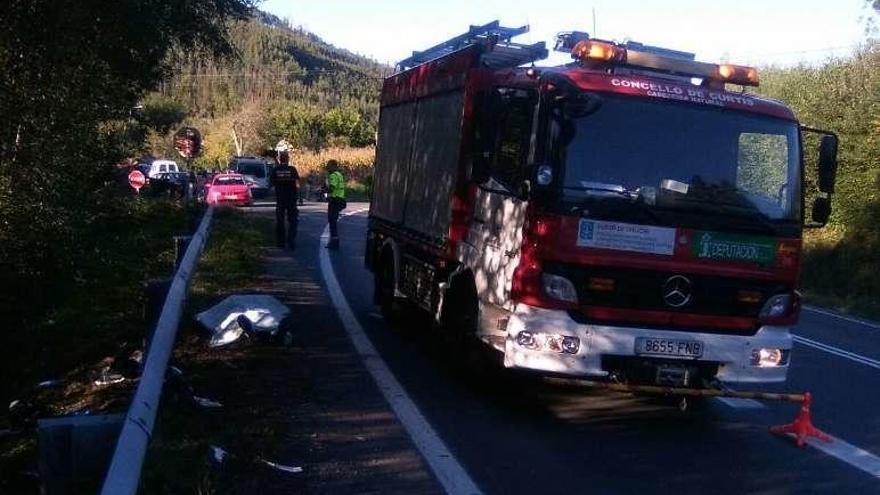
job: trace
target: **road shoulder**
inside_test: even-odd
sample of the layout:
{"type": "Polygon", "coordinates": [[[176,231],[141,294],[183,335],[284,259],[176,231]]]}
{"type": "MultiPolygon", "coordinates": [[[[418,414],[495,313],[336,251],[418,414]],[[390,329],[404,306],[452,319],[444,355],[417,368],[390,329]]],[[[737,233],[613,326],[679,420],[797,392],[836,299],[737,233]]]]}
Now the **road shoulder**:
{"type": "MultiPolygon", "coordinates": [[[[221,493],[359,493],[441,493],[441,489],[354,350],[323,287],[317,256],[318,236],[326,221],[320,204],[302,208],[297,252],[293,253],[265,247],[263,273],[242,291],[273,295],[292,310],[293,345],[287,347],[274,343],[247,340],[219,349],[207,349],[202,331],[193,328],[185,334],[175,359],[185,371],[197,393],[223,403],[223,409],[207,411],[186,411],[174,401],[164,407],[152,458],[165,457],[152,466],[147,486],[163,492],[210,488],[221,493]],[[183,487],[173,474],[181,470],[180,461],[207,457],[208,444],[221,446],[243,462],[213,467],[204,462],[203,474],[187,476],[195,486],[183,487]],[[303,467],[302,474],[283,473],[248,461],[261,457],[285,465],[303,467]]],[[[253,216],[272,217],[272,209],[255,209],[253,216]]]]}

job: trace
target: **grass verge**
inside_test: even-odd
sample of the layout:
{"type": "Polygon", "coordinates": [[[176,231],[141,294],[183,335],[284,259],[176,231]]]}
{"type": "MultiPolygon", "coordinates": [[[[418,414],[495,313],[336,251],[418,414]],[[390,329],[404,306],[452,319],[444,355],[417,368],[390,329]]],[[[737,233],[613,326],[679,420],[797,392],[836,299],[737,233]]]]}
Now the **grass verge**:
{"type": "MultiPolygon", "coordinates": [[[[192,318],[196,312],[206,309],[230,294],[259,291],[259,276],[262,271],[263,246],[270,244],[273,226],[271,220],[233,210],[218,210],[209,240],[191,287],[191,295],[172,361],[183,370],[187,381],[198,394],[221,402],[224,407],[216,409],[199,409],[183,397],[176,397],[173,391],[166,390],[145,465],[141,490],[145,493],[249,493],[237,471],[236,462],[217,470],[208,460],[209,446],[216,445],[245,458],[270,455],[280,447],[284,422],[290,412],[280,408],[266,407],[266,394],[276,389],[248,370],[269,366],[289,358],[275,346],[263,346],[246,338],[222,348],[208,348],[205,330],[199,327],[192,318]]],[[[252,467],[245,465],[243,469],[250,472],[252,467]]]]}

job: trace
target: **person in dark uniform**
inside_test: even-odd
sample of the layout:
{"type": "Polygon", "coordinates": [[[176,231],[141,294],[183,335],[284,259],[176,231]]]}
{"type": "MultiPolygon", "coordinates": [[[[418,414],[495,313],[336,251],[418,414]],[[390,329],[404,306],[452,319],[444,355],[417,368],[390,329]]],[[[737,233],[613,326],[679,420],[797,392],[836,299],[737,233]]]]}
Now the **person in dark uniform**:
{"type": "Polygon", "coordinates": [[[289,164],[289,152],[280,150],[277,157],[278,164],[273,171],[270,177],[270,181],[275,190],[276,198],[276,240],[279,248],[287,248],[292,251],[294,250],[298,224],[298,210],[297,206],[298,196],[299,175],[296,169],[289,164]]]}

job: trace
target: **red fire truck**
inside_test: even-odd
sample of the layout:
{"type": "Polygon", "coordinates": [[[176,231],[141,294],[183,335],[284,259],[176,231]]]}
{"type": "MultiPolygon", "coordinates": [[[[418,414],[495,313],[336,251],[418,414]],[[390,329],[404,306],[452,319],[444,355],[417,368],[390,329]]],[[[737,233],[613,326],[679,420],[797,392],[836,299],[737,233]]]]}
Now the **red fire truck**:
{"type": "Polygon", "coordinates": [[[365,262],[375,275],[376,299],[386,317],[394,317],[405,302],[429,311],[452,342],[474,341],[502,352],[504,366],[563,375],[691,387],[723,383],[784,382],[791,361],[792,335],[801,308],[798,287],[803,228],[823,226],[828,221],[835,179],[837,138],[833,133],[802,126],[784,104],[745,92],[745,87],[758,85],[758,72],[751,67],[695,62],[693,54],[631,42],[618,43],[594,39],[584,32],[561,33],[555,48],[571,54],[571,62],[554,68],[533,66],[549,54],[543,43],[524,45],[511,40],[528,28],[503,28],[495,21],[405,59],[382,87],[377,156],[365,262]],[[816,153],[803,154],[806,133],[815,133],[816,153]]]}

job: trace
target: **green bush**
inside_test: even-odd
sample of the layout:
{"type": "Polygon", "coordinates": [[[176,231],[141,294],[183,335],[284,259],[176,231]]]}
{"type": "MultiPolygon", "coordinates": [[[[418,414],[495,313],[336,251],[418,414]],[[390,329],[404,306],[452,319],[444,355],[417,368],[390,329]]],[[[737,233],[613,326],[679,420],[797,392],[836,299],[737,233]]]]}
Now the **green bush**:
{"type": "MultiPolygon", "coordinates": [[[[101,271],[94,267],[116,267],[113,260],[136,253],[118,253],[114,249],[139,249],[135,246],[113,242],[142,227],[119,194],[115,180],[125,178],[126,169],[113,166],[142,146],[129,130],[138,123],[132,109],[145,93],[156,86],[171,67],[168,55],[173,50],[229,55],[233,49],[226,36],[229,21],[244,17],[251,9],[250,0],[192,0],[159,9],[153,2],[113,2],[32,0],[5,2],[0,21],[0,169],[0,320],[7,322],[0,334],[0,347],[37,362],[40,356],[53,366],[58,360],[46,356],[46,350],[36,347],[19,348],[16,343],[37,341],[35,334],[60,308],[73,307],[84,313],[92,307],[77,298],[101,271]],[[66,306],[75,299],[80,306],[66,306]]],[[[163,102],[153,113],[155,126],[171,126],[177,118],[177,109],[163,102]]],[[[67,330],[81,339],[89,339],[88,325],[67,330]]]]}
{"type": "MultiPolygon", "coordinates": [[[[880,315],[880,276],[880,221],[880,119],[880,43],[868,43],[849,58],[831,60],[819,67],[801,66],[787,69],[773,68],[763,70],[759,93],[781,100],[791,107],[803,124],[835,131],[840,137],[838,181],[833,201],[834,212],[827,232],[808,232],[805,238],[803,281],[806,291],[819,300],[847,309],[880,315]]],[[[809,187],[815,179],[815,157],[807,156],[809,187]]],[[[807,152],[816,149],[807,145],[807,152]]]]}

